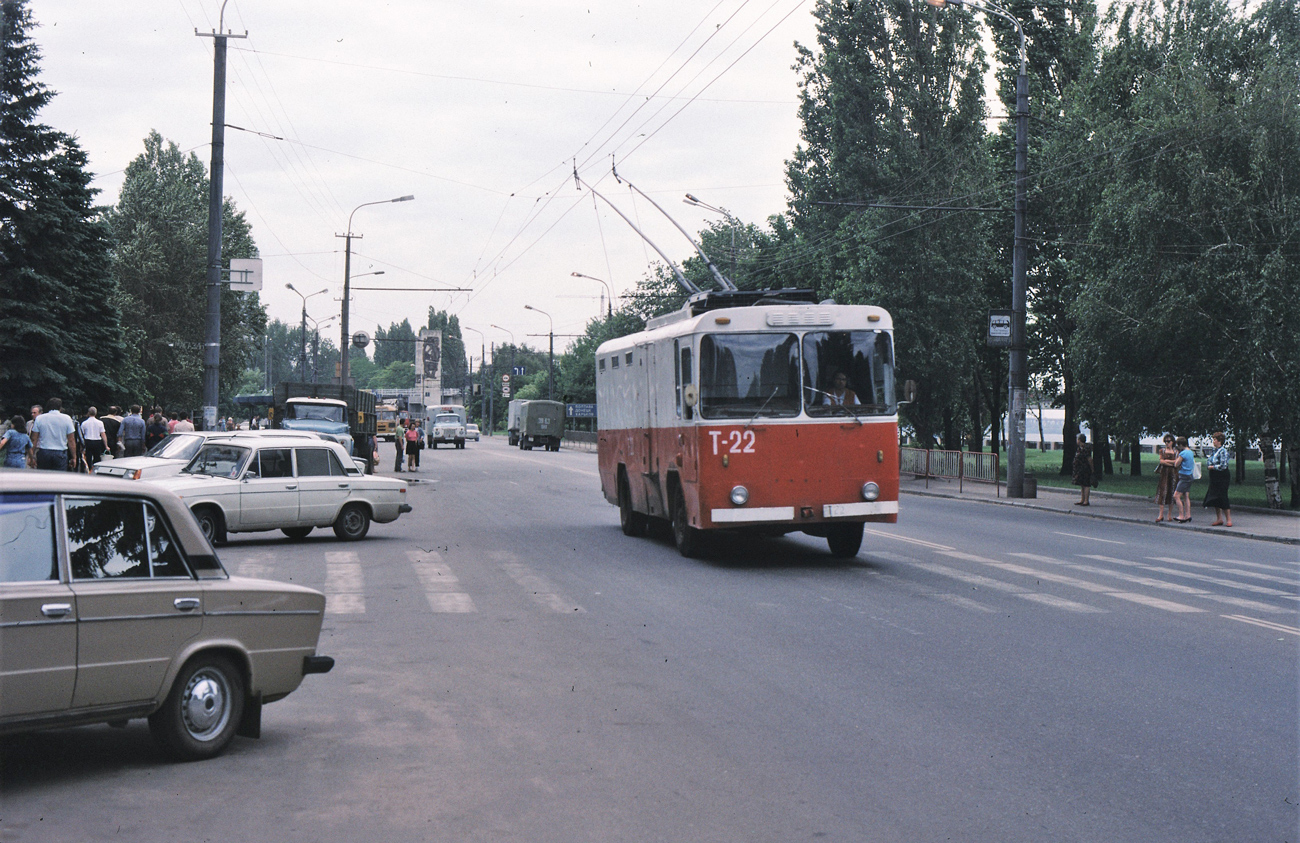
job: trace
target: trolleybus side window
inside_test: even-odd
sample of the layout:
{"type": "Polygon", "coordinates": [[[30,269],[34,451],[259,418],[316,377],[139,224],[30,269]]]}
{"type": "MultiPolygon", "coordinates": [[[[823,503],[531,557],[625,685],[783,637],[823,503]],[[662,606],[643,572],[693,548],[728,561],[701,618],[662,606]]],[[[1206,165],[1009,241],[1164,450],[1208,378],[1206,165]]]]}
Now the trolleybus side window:
{"type": "Polygon", "coordinates": [[[692,351],[689,345],[682,347],[680,340],[674,340],[674,356],[677,362],[674,368],[674,373],[676,400],[676,411],[678,416],[689,420],[693,419],[694,413],[693,406],[686,401],[683,389],[693,383],[692,362],[692,351]]]}
{"type": "Polygon", "coordinates": [[[705,334],[700,341],[700,415],[705,418],[796,417],[800,411],[799,343],[795,333],[744,333],[705,334]]]}
{"type": "Polygon", "coordinates": [[[848,413],[855,415],[876,414],[893,414],[897,407],[895,394],[893,356],[890,333],[883,331],[807,332],[803,341],[804,396],[807,413],[812,416],[848,413]]]}

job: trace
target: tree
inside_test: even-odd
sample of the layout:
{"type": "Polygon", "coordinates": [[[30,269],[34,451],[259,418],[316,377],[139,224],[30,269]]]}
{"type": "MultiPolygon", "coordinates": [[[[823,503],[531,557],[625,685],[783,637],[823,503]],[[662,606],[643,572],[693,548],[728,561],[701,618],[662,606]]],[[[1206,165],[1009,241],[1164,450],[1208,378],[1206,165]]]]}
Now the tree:
{"type": "MultiPolygon", "coordinates": [[[[157,132],[151,132],[145,140],[145,151],[128,165],[118,203],[107,215],[114,239],[113,274],[118,284],[124,326],[140,377],[141,395],[132,397],[172,407],[193,407],[201,400],[202,354],[206,322],[206,263],[208,180],[204,168],[195,155],[184,156],[175,143],[165,141],[157,132]]],[[[256,294],[231,291],[227,286],[222,292],[220,394],[228,397],[245,368],[259,361],[267,319],[256,294]]],[[[257,251],[245,216],[227,199],[223,204],[222,255],[227,258],[256,258],[257,251]]]]}
{"type": "Polygon", "coordinates": [[[397,361],[409,362],[414,366],[417,336],[408,319],[403,319],[401,323],[391,323],[388,330],[376,327],[374,361],[376,366],[384,368],[397,361]]]}
{"type": "Polygon", "coordinates": [[[106,227],[97,217],[86,156],[72,137],[37,122],[37,115],[55,94],[37,80],[40,55],[29,34],[35,24],[22,0],[0,1],[0,302],[0,361],[0,404],[14,409],[58,395],[71,407],[110,403],[120,390],[124,351],[114,282],[109,270],[109,244],[106,227]]]}

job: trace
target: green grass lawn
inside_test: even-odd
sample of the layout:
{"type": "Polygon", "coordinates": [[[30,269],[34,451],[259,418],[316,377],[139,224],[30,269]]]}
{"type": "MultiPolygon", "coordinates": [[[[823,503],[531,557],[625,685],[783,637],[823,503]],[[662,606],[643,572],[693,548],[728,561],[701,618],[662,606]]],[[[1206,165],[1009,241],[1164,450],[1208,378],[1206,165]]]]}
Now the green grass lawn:
{"type": "MultiPolygon", "coordinates": [[[[1141,474],[1135,477],[1129,474],[1129,464],[1114,463],[1115,475],[1102,475],[1097,491],[1154,497],[1156,482],[1155,468],[1158,461],[1154,454],[1143,454],[1141,474]]],[[[1035,449],[1026,449],[1026,471],[1035,473],[1039,486],[1072,487],[1070,474],[1060,474],[1062,451],[1041,452],[1035,449]]],[[[1265,507],[1266,501],[1263,483],[1264,469],[1261,461],[1246,461],[1245,483],[1233,483],[1228,492],[1233,505],[1265,507]]],[[[1190,495],[1192,503],[1199,506],[1208,487],[1208,479],[1204,478],[1193,482],[1190,495]]],[[[1289,501],[1289,490],[1284,487],[1281,491],[1284,507],[1289,501]]],[[[1006,476],[1006,455],[1002,454],[1002,477],[1006,476]]],[[[1235,459],[1231,466],[1235,474],[1235,459]]]]}

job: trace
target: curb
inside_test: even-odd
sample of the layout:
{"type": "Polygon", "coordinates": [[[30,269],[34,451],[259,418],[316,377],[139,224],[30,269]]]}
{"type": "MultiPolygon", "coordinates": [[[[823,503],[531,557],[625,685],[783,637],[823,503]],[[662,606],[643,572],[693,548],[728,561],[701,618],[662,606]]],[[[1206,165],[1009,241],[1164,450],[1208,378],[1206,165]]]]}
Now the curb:
{"type": "MultiPolygon", "coordinates": [[[[900,489],[901,493],[986,504],[1016,507],[1071,516],[1143,524],[1151,527],[1177,529],[1184,531],[1192,531],[1220,536],[1232,537],[1292,545],[1300,545],[1300,538],[1264,535],[1237,530],[1229,531],[1204,526],[1167,524],[1137,518],[1090,512],[1080,512],[1073,508],[1064,510],[1053,507],[1024,502],[1020,500],[975,498],[959,494],[922,490],[900,489]]],[[[1112,494],[1112,498],[1128,498],[1138,500],[1145,500],[1139,496],[1112,494]]],[[[1271,514],[1272,510],[1264,510],[1271,514]]]]}

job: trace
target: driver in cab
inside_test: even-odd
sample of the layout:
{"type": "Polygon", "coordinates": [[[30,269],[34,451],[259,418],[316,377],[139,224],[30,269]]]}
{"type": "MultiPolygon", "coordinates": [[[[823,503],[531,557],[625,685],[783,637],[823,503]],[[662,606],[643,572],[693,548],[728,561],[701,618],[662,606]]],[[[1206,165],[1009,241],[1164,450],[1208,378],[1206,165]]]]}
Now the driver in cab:
{"type": "Polygon", "coordinates": [[[853,406],[860,405],[860,401],[853,390],[848,387],[847,375],[842,371],[837,371],[833,374],[830,390],[826,392],[819,391],[821,398],[820,403],[827,406],[853,406]]]}

